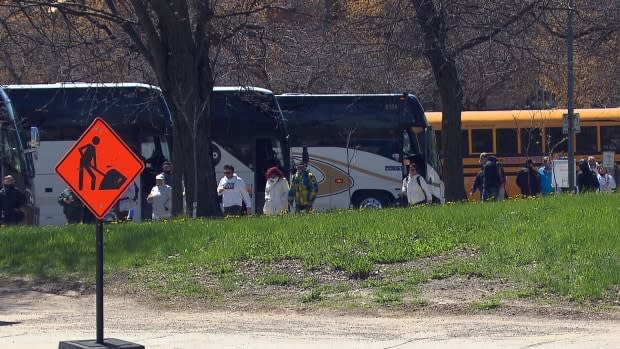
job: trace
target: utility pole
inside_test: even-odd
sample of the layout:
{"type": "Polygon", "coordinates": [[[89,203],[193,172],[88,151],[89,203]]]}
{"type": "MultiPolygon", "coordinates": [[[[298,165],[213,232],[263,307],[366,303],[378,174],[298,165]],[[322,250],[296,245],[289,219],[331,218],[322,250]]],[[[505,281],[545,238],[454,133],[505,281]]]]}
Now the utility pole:
{"type": "Polygon", "coordinates": [[[575,191],[575,169],[574,146],[575,127],[574,126],[574,86],[575,82],[574,73],[573,43],[574,39],[573,34],[573,0],[568,0],[567,40],[567,53],[568,91],[567,119],[568,123],[568,141],[567,145],[568,149],[568,177],[569,191],[575,191]]]}

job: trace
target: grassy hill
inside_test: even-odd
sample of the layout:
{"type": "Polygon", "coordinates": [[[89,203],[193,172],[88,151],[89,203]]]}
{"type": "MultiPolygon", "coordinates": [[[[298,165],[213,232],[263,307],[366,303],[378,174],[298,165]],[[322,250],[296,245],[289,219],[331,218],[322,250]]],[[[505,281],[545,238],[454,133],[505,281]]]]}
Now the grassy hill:
{"type": "MultiPolygon", "coordinates": [[[[568,303],[616,312],[620,307],[620,195],[587,194],[487,203],[464,203],[401,209],[367,210],[349,210],[274,217],[250,217],[202,220],[184,220],[137,224],[108,224],[104,225],[106,291],[144,296],[164,302],[199,303],[207,306],[289,308],[323,307],[337,309],[412,309],[459,301],[459,308],[480,309],[500,308],[516,301],[568,303]]],[[[73,225],[61,227],[0,227],[0,274],[5,281],[24,277],[34,283],[92,286],[95,272],[95,227],[91,225],[73,225]]]]}

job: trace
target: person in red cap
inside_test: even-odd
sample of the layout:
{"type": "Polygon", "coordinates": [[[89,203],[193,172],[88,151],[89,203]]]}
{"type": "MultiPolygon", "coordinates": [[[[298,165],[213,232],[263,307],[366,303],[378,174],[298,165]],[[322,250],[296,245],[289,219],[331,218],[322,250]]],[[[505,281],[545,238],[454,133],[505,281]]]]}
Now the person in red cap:
{"type": "Polygon", "coordinates": [[[265,195],[265,203],[263,209],[263,213],[266,215],[277,215],[288,211],[288,199],[289,185],[281,170],[276,167],[270,167],[265,174],[266,178],[265,195]]]}

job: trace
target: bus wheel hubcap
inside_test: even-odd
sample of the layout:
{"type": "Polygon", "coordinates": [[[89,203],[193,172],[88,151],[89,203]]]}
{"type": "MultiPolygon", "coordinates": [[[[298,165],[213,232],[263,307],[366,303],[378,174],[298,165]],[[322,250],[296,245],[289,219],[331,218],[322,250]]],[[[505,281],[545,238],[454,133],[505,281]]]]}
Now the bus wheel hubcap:
{"type": "Polygon", "coordinates": [[[365,198],[360,204],[360,208],[382,208],[383,206],[381,202],[378,199],[374,198],[365,198]]]}

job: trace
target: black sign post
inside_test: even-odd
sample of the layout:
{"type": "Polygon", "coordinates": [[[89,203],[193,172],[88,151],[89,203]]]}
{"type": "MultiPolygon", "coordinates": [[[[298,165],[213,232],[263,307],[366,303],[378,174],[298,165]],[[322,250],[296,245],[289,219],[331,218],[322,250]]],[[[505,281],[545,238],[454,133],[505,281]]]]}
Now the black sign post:
{"type": "Polygon", "coordinates": [[[93,122],[63,158],[56,167],[56,172],[97,218],[96,229],[96,340],[60,341],[58,349],[65,349],[105,348],[144,349],[142,345],[113,338],[104,338],[103,273],[104,248],[103,219],[118,200],[120,196],[133,181],[145,169],[142,161],[106,123],[102,118],[96,118],[93,122]],[[96,166],[102,164],[107,165],[110,169],[104,172],[96,166]]]}
{"type": "Polygon", "coordinates": [[[104,250],[103,245],[103,220],[99,219],[98,218],[96,226],[96,344],[104,344],[104,337],[103,294],[103,254],[104,250]]]}

